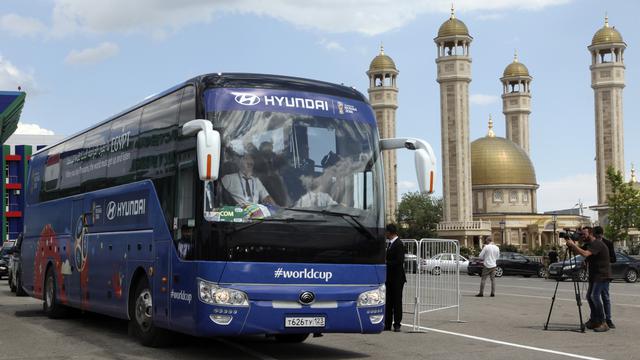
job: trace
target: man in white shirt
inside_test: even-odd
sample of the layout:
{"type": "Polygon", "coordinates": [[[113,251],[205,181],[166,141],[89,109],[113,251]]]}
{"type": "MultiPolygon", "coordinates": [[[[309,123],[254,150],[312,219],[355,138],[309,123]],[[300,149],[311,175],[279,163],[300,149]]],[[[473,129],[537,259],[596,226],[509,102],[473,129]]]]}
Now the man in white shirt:
{"type": "Polygon", "coordinates": [[[295,203],[294,206],[303,208],[312,207],[317,207],[321,208],[326,207],[330,205],[337,205],[338,203],[327,193],[323,191],[322,178],[313,178],[307,179],[308,187],[308,192],[300,197],[295,203]]]}
{"type": "Polygon", "coordinates": [[[240,162],[239,167],[239,172],[226,175],[222,178],[222,185],[231,196],[237,205],[243,206],[251,204],[275,204],[274,201],[260,180],[260,179],[253,175],[254,159],[247,153],[240,162]]]}
{"type": "Polygon", "coordinates": [[[500,255],[500,251],[498,247],[493,243],[491,235],[484,239],[484,246],[479,256],[483,261],[483,268],[481,277],[480,292],[475,296],[479,297],[483,296],[486,279],[488,277],[490,277],[491,283],[491,292],[490,296],[493,297],[495,296],[495,275],[497,267],[497,260],[500,255]]]}

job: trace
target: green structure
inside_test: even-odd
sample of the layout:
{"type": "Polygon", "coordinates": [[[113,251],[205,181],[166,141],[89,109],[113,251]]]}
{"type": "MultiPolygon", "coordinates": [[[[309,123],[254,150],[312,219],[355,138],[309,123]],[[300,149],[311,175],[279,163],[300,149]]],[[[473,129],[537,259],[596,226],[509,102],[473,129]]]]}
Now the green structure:
{"type": "Polygon", "coordinates": [[[24,205],[24,190],[26,183],[26,177],[28,169],[28,163],[32,151],[31,146],[16,146],[15,153],[11,154],[11,147],[3,144],[16,131],[27,93],[21,92],[12,92],[0,91],[0,139],[2,143],[2,204],[2,242],[15,239],[22,230],[23,222],[22,214],[24,205]]]}

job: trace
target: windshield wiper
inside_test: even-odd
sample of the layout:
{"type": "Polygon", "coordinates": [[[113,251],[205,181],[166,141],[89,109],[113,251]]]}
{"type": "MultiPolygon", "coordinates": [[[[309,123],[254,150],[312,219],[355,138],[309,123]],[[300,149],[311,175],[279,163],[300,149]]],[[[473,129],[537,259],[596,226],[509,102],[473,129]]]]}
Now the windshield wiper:
{"type": "Polygon", "coordinates": [[[333,211],[324,209],[320,210],[309,209],[289,208],[284,209],[297,212],[311,213],[332,216],[341,217],[350,225],[373,240],[376,240],[376,236],[365,226],[358,220],[357,216],[349,213],[343,212],[333,211]],[[354,223],[348,222],[347,218],[351,219],[354,223]]]}

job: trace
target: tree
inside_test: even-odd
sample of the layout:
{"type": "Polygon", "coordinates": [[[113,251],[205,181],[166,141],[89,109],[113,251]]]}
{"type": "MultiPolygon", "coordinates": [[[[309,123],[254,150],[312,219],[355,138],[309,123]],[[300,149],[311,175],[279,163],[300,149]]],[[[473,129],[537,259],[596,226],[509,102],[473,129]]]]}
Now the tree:
{"type": "Polygon", "coordinates": [[[628,232],[630,228],[640,226],[640,190],[636,189],[629,183],[624,181],[624,177],[620,172],[610,167],[607,170],[607,179],[611,186],[611,193],[607,198],[607,203],[609,207],[608,214],[608,223],[605,229],[605,236],[613,241],[623,241],[629,238],[628,232]]]}
{"type": "Polygon", "coordinates": [[[442,198],[434,198],[426,194],[422,194],[418,192],[411,192],[403,194],[397,212],[398,230],[401,238],[409,238],[416,239],[427,238],[436,236],[436,225],[441,221],[442,213],[442,198]]]}

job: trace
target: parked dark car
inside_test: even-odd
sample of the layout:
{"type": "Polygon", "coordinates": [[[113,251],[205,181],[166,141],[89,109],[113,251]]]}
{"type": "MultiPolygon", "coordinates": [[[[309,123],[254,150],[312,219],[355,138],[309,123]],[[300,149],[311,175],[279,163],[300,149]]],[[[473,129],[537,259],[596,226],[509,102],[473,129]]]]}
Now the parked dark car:
{"type": "Polygon", "coordinates": [[[21,273],[21,256],[22,234],[20,234],[11,253],[8,269],[8,280],[11,291],[16,293],[16,296],[22,296],[27,295],[22,286],[21,273]]]}
{"type": "MultiPolygon", "coordinates": [[[[572,258],[549,265],[549,278],[560,280],[575,278],[581,281],[588,281],[588,271],[584,263],[584,257],[578,255],[572,258]]],[[[640,273],[640,260],[635,259],[628,256],[621,252],[616,252],[616,262],[611,264],[611,267],[613,279],[623,279],[627,282],[632,283],[636,282],[640,273]]]]}
{"type": "Polygon", "coordinates": [[[14,244],[13,242],[5,242],[0,250],[0,279],[3,277],[7,277],[8,275],[8,266],[10,258],[10,254],[11,254],[13,250],[14,244]]]}
{"type": "MultiPolygon", "coordinates": [[[[546,277],[547,274],[545,266],[541,263],[532,261],[521,254],[514,252],[501,252],[497,262],[496,276],[500,277],[504,275],[522,275],[526,277],[534,275],[541,277],[546,277]]],[[[468,275],[481,275],[483,267],[483,260],[479,258],[471,258],[467,269],[468,275]]]]}

